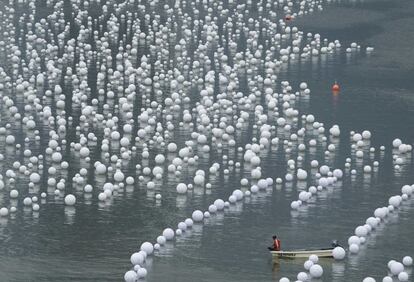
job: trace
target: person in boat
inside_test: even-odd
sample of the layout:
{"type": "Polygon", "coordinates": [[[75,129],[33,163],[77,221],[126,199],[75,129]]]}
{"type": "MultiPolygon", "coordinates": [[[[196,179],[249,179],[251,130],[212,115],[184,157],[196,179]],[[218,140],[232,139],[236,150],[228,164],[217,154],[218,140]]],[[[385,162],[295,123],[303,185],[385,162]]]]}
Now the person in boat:
{"type": "Polygon", "coordinates": [[[275,234],[273,237],[272,235],[273,240],[273,244],[272,247],[268,247],[269,250],[272,251],[280,251],[281,249],[281,242],[277,237],[275,234]]]}

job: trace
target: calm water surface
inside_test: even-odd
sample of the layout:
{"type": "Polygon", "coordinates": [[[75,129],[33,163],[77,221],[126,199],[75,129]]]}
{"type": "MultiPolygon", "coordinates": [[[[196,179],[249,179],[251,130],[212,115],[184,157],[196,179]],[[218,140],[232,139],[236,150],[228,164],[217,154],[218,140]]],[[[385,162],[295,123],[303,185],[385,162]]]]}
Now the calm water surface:
{"type": "MultiPolygon", "coordinates": [[[[373,134],[370,144],[378,149],[373,159],[380,161],[380,169],[369,176],[359,173],[353,178],[348,172],[343,181],[320,193],[309,203],[296,212],[291,211],[290,202],[295,199],[303,184],[294,182],[286,185],[277,185],[207,220],[205,224],[196,226],[147,262],[149,272],[147,282],[160,281],[277,281],[284,275],[294,280],[298,272],[303,271],[303,261],[284,261],[274,266],[266,250],[272,234],[277,232],[285,249],[325,246],[335,238],[346,244],[347,238],[353,234],[354,229],[372,215],[375,208],[388,204],[388,197],[397,193],[403,184],[413,183],[411,159],[399,172],[392,169],[390,146],[393,139],[399,137],[406,143],[412,144],[414,135],[414,57],[411,50],[414,45],[414,2],[406,0],[382,1],[353,1],[331,2],[324,10],[293,22],[306,32],[320,33],[322,38],[339,39],[344,47],[335,55],[293,62],[279,73],[280,80],[289,80],[295,87],[302,81],[307,81],[312,92],[309,100],[300,100],[299,109],[305,113],[312,113],[328,127],[338,123],[342,132],[334,159],[328,161],[335,167],[343,168],[344,161],[350,154],[348,131],[370,130],[373,134]],[[370,56],[363,52],[347,54],[343,51],[354,41],[363,46],[372,46],[376,49],[370,56]],[[335,79],[341,84],[341,94],[333,96],[329,89],[335,79]],[[384,145],[388,148],[383,156],[379,154],[379,145],[384,145]]],[[[245,171],[233,169],[228,177],[221,175],[209,180],[214,185],[212,190],[197,189],[185,196],[177,197],[174,189],[178,179],[168,178],[155,191],[162,192],[163,198],[160,202],[154,200],[154,191],[147,191],[145,182],[121,192],[109,203],[103,205],[96,202],[96,197],[86,200],[81,192],[77,191],[79,204],[73,210],[64,206],[62,200],[49,196],[47,205],[42,205],[40,212],[34,215],[31,211],[21,211],[14,217],[0,223],[0,281],[121,281],[130,264],[129,257],[143,241],[152,240],[167,226],[174,226],[197,208],[206,209],[213,200],[219,197],[227,198],[229,193],[240,186],[239,181],[245,171]]],[[[386,264],[391,259],[400,259],[406,255],[414,255],[414,247],[411,240],[414,230],[414,201],[410,200],[369,238],[359,254],[341,262],[321,260],[324,271],[323,281],[360,281],[367,275],[382,279],[387,273],[386,264]]],[[[284,178],[286,158],[283,149],[279,148],[264,158],[264,176],[284,178]]],[[[315,158],[323,161],[323,150],[306,155],[309,160],[315,158]]],[[[202,162],[207,164],[215,162],[214,155],[201,155],[202,162]]],[[[190,135],[188,131],[183,130],[181,142],[190,135]]],[[[99,183],[106,180],[92,177],[91,181],[99,183]]],[[[371,160],[367,155],[365,164],[371,160]]]]}

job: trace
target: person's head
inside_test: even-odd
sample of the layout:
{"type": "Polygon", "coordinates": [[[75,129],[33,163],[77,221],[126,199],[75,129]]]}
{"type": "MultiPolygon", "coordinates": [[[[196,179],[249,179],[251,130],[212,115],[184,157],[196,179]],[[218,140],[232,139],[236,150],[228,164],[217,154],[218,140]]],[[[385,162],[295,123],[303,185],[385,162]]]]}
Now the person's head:
{"type": "Polygon", "coordinates": [[[278,237],[275,235],[273,235],[272,238],[275,239],[278,237]]]}

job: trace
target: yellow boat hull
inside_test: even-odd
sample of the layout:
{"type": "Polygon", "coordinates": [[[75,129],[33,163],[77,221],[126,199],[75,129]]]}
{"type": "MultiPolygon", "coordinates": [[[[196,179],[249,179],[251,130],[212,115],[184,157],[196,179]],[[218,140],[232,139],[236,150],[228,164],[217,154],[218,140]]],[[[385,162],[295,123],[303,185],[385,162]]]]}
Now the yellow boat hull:
{"type": "Polygon", "coordinates": [[[327,249],[325,250],[307,250],[287,251],[271,251],[272,257],[275,258],[288,258],[292,259],[297,258],[307,258],[311,255],[316,255],[320,258],[333,258],[332,249],[327,249]]]}

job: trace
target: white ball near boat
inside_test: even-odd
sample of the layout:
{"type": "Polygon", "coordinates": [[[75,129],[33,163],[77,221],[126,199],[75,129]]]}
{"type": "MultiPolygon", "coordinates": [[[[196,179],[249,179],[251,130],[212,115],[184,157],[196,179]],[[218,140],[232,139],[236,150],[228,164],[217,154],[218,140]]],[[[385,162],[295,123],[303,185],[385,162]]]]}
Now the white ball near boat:
{"type": "Polygon", "coordinates": [[[345,258],[346,252],[342,247],[337,247],[332,250],[332,254],[335,260],[341,260],[345,258]]]}
{"type": "Polygon", "coordinates": [[[316,264],[315,264],[311,266],[309,270],[310,274],[311,277],[314,278],[320,278],[323,274],[323,269],[320,265],[316,264]]]}

